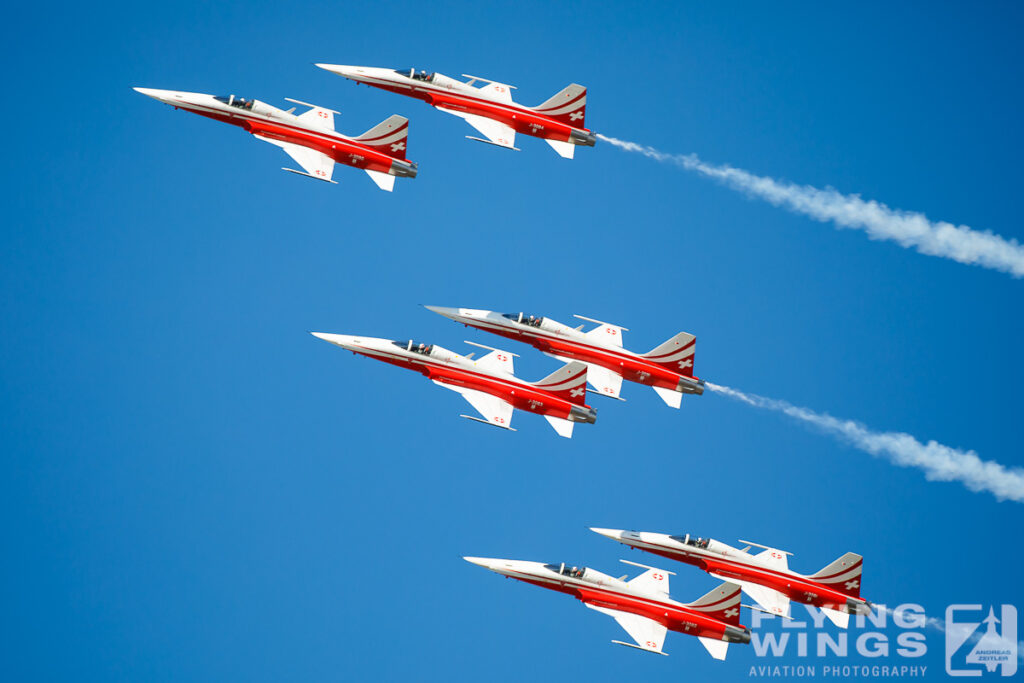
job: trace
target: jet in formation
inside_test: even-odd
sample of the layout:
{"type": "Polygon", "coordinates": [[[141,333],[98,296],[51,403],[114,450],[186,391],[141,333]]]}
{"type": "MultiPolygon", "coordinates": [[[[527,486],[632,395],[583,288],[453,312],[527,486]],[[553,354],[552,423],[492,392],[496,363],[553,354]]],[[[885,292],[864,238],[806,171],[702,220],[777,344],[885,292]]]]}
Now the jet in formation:
{"type": "Polygon", "coordinates": [[[440,386],[461,394],[484,419],[461,414],[465,418],[513,431],[510,421],[515,408],[543,416],[561,437],[571,438],[575,423],[595,423],[597,411],[586,404],[587,365],[572,361],[538,382],[529,382],[514,376],[513,359],[516,354],[470,342],[466,342],[491,351],[475,361],[472,353],[464,356],[439,346],[415,342],[336,334],[312,333],[316,337],[356,353],[419,372],[440,386]]]}
{"type": "Polygon", "coordinates": [[[526,561],[473,557],[464,557],[468,561],[507,577],[573,596],[590,608],[614,618],[636,644],[615,640],[611,642],[664,656],[663,645],[668,630],[696,636],[714,659],[724,660],[730,643],[748,643],[751,638],[750,630],[739,622],[741,591],[739,586],[725,582],[693,603],[681,603],[669,598],[669,576],[672,572],[623,560],[621,561],[647,570],[629,581],[626,575],[616,578],[590,568],[526,561]]]}
{"type": "Polygon", "coordinates": [[[438,109],[464,119],[484,137],[467,136],[467,138],[514,150],[516,132],[544,139],[561,157],[572,159],[576,145],[595,146],[596,135],[584,127],[586,88],[576,84],[571,84],[539,106],[529,107],[513,102],[511,91],[513,86],[463,73],[466,83],[441,74],[412,69],[397,69],[327,64],[316,64],[321,68],[360,83],[423,100],[438,109]],[[476,87],[478,81],[484,85],[476,87]]]}
{"type": "Polygon", "coordinates": [[[154,99],[184,110],[243,128],[259,139],[282,148],[303,170],[282,168],[289,172],[336,184],[332,178],[336,162],[363,169],[382,190],[392,191],[396,177],[416,177],[418,165],[405,159],[409,120],[395,114],[358,137],[350,138],[336,132],[334,128],[334,110],[288,98],[289,102],[308,108],[304,113],[295,116],[295,106],[286,111],[257,100],[238,97],[136,87],[135,90],[154,99]]]}
{"type": "Polygon", "coordinates": [[[789,619],[791,601],[818,607],[838,627],[847,628],[850,614],[871,614],[871,604],[859,596],[864,558],[854,553],[845,554],[815,574],[805,576],[789,570],[787,557],[793,553],[741,540],[747,547],[739,549],[709,538],[598,528],[591,528],[594,532],[629,546],[698,567],[713,576],[736,584],[767,612],[789,619]],[[761,552],[754,554],[748,552],[752,546],[762,548],[761,552]]]}
{"type": "Polygon", "coordinates": [[[465,325],[530,344],[545,354],[563,361],[576,360],[588,364],[588,382],[599,394],[621,400],[622,379],[652,387],[659,397],[670,407],[679,408],[683,394],[703,394],[705,382],[693,375],[696,338],[692,335],[682,331],[644,355],[623,349],[622,333],[628,328],[577,315],[573,317],[598,325],[587,332],[582,331],[583,325],[573,328],[550,318],[518,313],[500,313],[488,310],[426,306],[430,310],[465,325]]]}

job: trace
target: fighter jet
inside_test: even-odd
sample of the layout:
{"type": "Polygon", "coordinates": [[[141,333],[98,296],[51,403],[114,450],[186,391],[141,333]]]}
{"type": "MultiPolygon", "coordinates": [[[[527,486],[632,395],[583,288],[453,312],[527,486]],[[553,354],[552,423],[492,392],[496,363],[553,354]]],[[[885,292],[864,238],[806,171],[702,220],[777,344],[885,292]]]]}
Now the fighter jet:
{"type": "Polygon", "coordinates": [[[584,127],[586,88],[576,84],[571,84],[539,106],[529,107],[513,102],[511,92],[513,86],[482,78],[463,74],[469,81],[463,82],[442,74],[413,69],[397,69],[326,64],[315,64],[319,67],[360,83],[423,100],[436,108],[464,119],[485,137],[466,136],[472,140],[488,143],[515,151],[515,136],[517,132],[544,139],[561,157],[572,159],[576,145],[595,146],[596,135],[584,127]],[[478,81],[485,85],[476,87],[478,81]]]}
{"type": "Polygon", "coordinates": [[[530,315],[520,312],[502,314],[488,310],[426,306],[430,310],[465,325],[530,344],[545,354],[563,361],[577,360],[588,364],[588,381],[598,394],[622,400],[620,393],[623,379],[652,387],[661,399],[672,408],[679,408],[683,394],[703,394],[705,382],[693,375],[695,352],[695,337],[683,331],[645,354],[635,353],[622,348],[622,333],[628,328],[577,315],[573,317],[599,325],[586,332],[582,331],[583,325],[573,328],[549,318],[530,315]]]}
{"type": "Polygon", "coordinates": [[[483,419],[467,415],[461,417],[513,431],[510,424],[514,408],[543,415],[560,436],[571,438],[575,422],[596,423],[596,410],[586,404],[586,365],[576,362],[569,363],[538,382],[528,382],[514,376],[513,361],[515,354],[473,343],[467,343],[491,351],[477,360],[472,359],[473,353],[463,356],[436,345],[428,345],[410,340],[403,341],[335,334],[311,333],[319,338],[358,354],[420,372],[438,385],[459,393],[482,415],[483,419]]]}
{"type": "Polygon", "coordinates": [[[669,596],[669,575],[674,573],[624,560],[620,561],[648,570],[628,581],[626,575],[616,578],[589,568],[536,562],[474,557],[464,557],[467,561],[508,577],[570,595],[582,601],[587,607],[613,617],[637,644],[611,640],[616,644],[664,655],[663,646],[667,630],[697,636],[714,659],[725,660],[729,643],[747,643],[751,640],[750,630],[739,622],[741,588],[727,581],[694,602],[686,604],[672,600],[669,596]]]}
{"type": "Polygon", "coordinates": [[[187,111],[243,128],[258,139],[282,148],[304,171],[288,168],[281,169],[300,175],[336,184],[332,179],[335,162],[363,169],[382,190],[392,192],[396,177],[416,177],[418,165],[406,160],[406,145],[408,133],[408,119],[395,114],[357,138],[349,138],[334,131],[334,116],[336,111],[289,98],[285,100],[310,109],[295,116],[295,106],[285,111],[260,101],[231,95],[223,96],[135,87],[136,91],[162,102],[187,111]]]}
{"type": "Polygon", "coordinates": [[[849,614],[870,614],[872,605],[860,597],[860,588],[863,558],[855,553],[846,553],[817,573],[807,576],[791,571],[788,567],[789,552],[746,541],[739,541],[747,546],[739,549],[709,538],[598,528],[591,528],[597,533],[623,544],[698,567],[715,577],[735,583],[768,613],[790,618],[790,600],[819,607],[827,617],[840,628],[848,627],[849,614]],[[754,554],[749,553],[751,546],[762,548],[761,552],[754,554]]]}

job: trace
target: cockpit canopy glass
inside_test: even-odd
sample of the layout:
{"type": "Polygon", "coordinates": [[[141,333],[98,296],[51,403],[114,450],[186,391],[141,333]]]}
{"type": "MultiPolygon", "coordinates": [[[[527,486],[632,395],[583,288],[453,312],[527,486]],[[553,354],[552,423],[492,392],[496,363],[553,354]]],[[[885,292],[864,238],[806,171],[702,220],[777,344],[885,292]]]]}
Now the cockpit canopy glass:
{"type": "Polygon", "coordinates": [[[506,318],[515,322],[535,327],[539,327],[543,319],[542,317],[530,315],[522,312],[512,313],[501,314],[506,318]]]}
{"type": "Polygon", "coordinates": [[[393,344],[408,351],[425,355],[430,355],[433,346],[411,340],[407,341],[392,341],[393,344]]]}
{"type": "Polygon", "coordinates": [[[585,568],[583,567],[569,566],[564,563],[559,564],[545,564],[544,567],[556,573],[573,578],[582,578],[584,574],[585,568]]]}
{"type": "Polygon", "coordinates": [[[686,535],[680,535],[670,536],[672,539],[684,544],[703,549],[707,549],[710,539],[706,539],[685,534],[686,535]]]}
{"type": "Polygon", "coordinates": [[[417,80],[429,82],[433,79],[434,75],[433,73],[429,73],[424,70],[417,70],[413,68],[401,69],[395,70],[395,73],[417,80]]]}
{"type": "Polygon", "coordinates": [[[215,99],[228,105],[248,110],[251,110],[253,106],[254,100],[237,97],[233,95],[227,96],[215,96],[215,99]]]}

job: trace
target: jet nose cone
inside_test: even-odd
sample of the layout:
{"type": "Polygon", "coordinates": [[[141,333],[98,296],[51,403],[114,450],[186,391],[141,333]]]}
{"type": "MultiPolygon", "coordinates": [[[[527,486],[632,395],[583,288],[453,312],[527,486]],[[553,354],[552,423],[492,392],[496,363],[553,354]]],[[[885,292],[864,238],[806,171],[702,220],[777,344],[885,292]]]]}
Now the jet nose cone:
{"type": "Polygon", "coordinates": [[[617,529],[599,528],[592,528],[590,530],[613,540],[619,541],[626,532],[617,529]]]}
{"type": "Polygon", "coordinates": [[[174,99],[177,94],[180,100],[180,93],[175,91],[138,87],[134,87],[133,90],[147,96],[162,102],[167,102],[174,99]]]}
{"type": "Polygon", "coordinates": [[[316,63],[317,67],[354,80],[360,80],[367,75],[368,69],[365,67],[320,63],[316,63]]]}
{"type": "Polygon", "coordinates": [[[469,562],[485,568],[494,571],[500,560],[493,558],[486,558],[465,556],[463,559],[469,562]]]}
{"type": "Polygon", "coordinates": [[[350,335],[345,335],[326,333],[310,332],[313,336],[328,342],[339,346],[346,347],[350,345],[353,339],[350,335]]]}
{"type": "Polygon", "coordinates": [[[451,319],[457,319],[459,313],[457,308],[444,307],[427,305],[424,305],[425,308],[431,311],[451,319]]]}

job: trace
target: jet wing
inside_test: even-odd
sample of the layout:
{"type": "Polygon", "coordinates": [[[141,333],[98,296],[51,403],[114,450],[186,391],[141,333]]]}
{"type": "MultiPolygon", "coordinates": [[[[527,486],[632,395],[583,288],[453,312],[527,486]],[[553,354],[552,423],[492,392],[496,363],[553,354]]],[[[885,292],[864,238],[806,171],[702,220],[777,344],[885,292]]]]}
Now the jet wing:
{"type": "Polygon", "coordinates": [[[636,589],[649,593],[659,594],[664,597],[668,597],[670,592],[669,585],[669,574],[662,569],[651,568],[629,581],[627,584],[636,589]]]}
{"type": "Polygon", "coordinates": [[[608,615],[614,618],[636,643],[636,646],[618,641],[611,641],[615,643],[636,647],[643,650],[660,654],[666,654],[662,650],[667,631],[666,626],[642,616],[609,608],[596,606],[588,603],[584,603],[587,607],[608,615]]]}
{"type": "Polygon", "coordinates": [[[585,336],[595,341],[611,344],[621,348],[623,344],[622,341],[622,327],[606,324],[602,324],[597,327],[585,333],[585,336]]]}
{"type": "Polygon", "coordinates": [[[435,380],[433,381],[438,385],[461,394],[484,419],[480,420],[469,416],[463,416],[502,428],[511,429],[510,423],[514,408],[510,403],[489,394],[472,389],[457,387],[435,380]]]}
{"type": "Polygon", "coordinates": [[[596,391],[600,394],[614,398],[620,399],[620,393],[623,380],[622,376],[604,367],[593,364],[588,364],[588,371],[587,380],[596,391]]]}
{"type": "Polygon", "coordinates": [[[773,548],[767,548],[763,551],[753,556],[761,562],[761,563],[770,568],[780,571],[788,571],[788,564],[787,553],[773,548]]]}
{"type": "Polygon", "coordinates": [[[441,108],[441,110],[462,118],[483,135],[487,139],[469,138],[515,150],[515,129],[494,120],[472,114],[441,108]]]}
{"type": "Polygon", "coordinates": [[[790,617],[790,600],[788,596],[776,590],[752,582],[738,581],[732,577],[725,577],[711,572],[713,576],[736,584],[767,612],[784,617],[790,617]]]}
{"type": "Polygon", "coordinates": [[[489,371],[502,371],[510,374],[514,374],[514,366],[512,354],[499,350],[494,350],[483,356],[474,362],[476,366],[489,371]]]}
{"type": "MultiPolygon", "coordinates": [[[[300,174],[330,182],[332,177],[335,164],[333,159],[313,149],[292,143],[278,140],[260,135],[256,135],[257,138],[281,148],[304,169],[305,173],[300,174]]],[[[292,169],[283,170],[299,173],[292,169]]]]}

